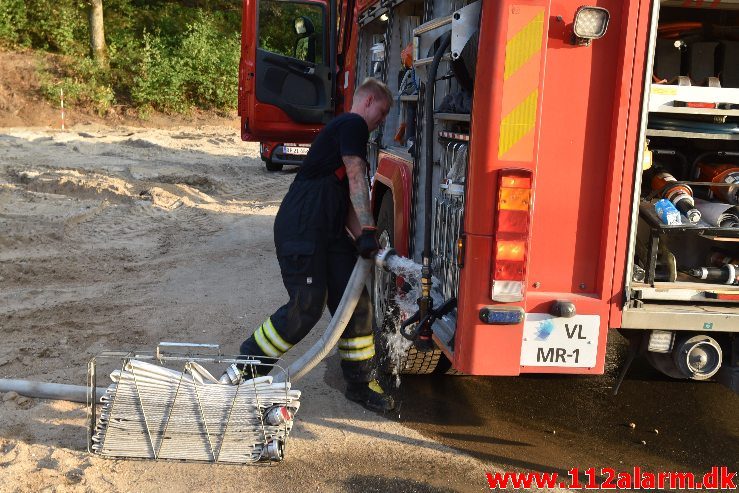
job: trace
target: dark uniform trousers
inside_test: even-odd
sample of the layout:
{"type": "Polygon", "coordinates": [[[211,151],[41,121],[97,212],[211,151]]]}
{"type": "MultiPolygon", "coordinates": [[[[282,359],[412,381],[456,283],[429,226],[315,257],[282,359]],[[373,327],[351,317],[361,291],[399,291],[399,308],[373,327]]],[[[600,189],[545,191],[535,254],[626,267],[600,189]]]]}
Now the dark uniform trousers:
{"type": "MultiPolygon", "coordinates": [[[[275,220],[275,240],[283,283],[289,296],[289,301],[267,318],[241,346],[241,355],[279,357],[304,338],[320,319],[327,304],[332,317],[339,304],[358,257],[353,241],[344,231],[337,235],[323,235],[299,234],[306,226],[299,221],[313,222],[296,208],[312,204],[301,203],[291,204],[290,192],[275,220]]],[[[369,382],[373,377],[375,349],[372,322],[372,305],[366,289],[364,287],[355,310],[338,343],[342,370],[347,382],[369,382]]],[[[266,374],[270,368],[256,368],[258,373],[266,374]]],[[[320,191],[312,190],[320,196],[320,191]]]]}

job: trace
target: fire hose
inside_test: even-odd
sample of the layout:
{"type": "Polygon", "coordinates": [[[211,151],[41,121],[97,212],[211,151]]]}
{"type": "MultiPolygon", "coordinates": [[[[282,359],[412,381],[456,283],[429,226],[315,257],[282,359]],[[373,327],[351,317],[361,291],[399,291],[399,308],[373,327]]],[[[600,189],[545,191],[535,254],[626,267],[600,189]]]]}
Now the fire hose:
{"type": "Polygon", "coordinates": [[[276,382],[288,375],[292,381],[296,381],[304,376],[320,362],[324,359],[337,343],[353,313],[372,266],[372,261],[360,257],[358,259],[336,311],[324,333],[309,350],[289,366],[287,372],[276,377],[276,382]]]}
{"type": "MultiPolygon", "coordinates": [[[[0,379],[0,392],[14,392],[29,397],[69,401],[74,402],[85,403],[87,398],[88,387],[55,383],[48,383],[16,379],[0,379]]],[[[106,390],[102,388],[97,389],[98,398],[102,396],[106,390]]]]}

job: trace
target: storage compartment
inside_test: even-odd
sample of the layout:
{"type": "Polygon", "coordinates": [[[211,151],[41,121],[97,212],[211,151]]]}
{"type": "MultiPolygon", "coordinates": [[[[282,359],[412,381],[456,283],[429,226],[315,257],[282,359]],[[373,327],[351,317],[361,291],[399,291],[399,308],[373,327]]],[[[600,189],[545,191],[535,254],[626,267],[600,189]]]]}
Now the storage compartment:
{"type": "MultiPolygon", "coordinates": [[[[423,195],[426,160],[423,139],[424,126],[428,120],[433,126],[434,144],[434,201],[449,202],[449,181],[453,182],[453,194],[463,195],[471,114],[471,104],[477,53],[477,30],[479,22],[479,2],[460,0],[406,0],[387,2],[378,2],[360,14],[360,27],[357,84],[369,75],[383,80],[395,96],[394,104],[383,125],[371,135],[368,156],[371,172],[375,173],[380,149],[413,163],[414,185],[410,253],[416,260],[420,260],[423,230],[423,195]],[[452,56],[451,48],[446,50],[436,75],[433,119],[428,119],[423,115],[424,96],[422,87],[427,83],[427,72],[442,35],[464,21],[471,25],[472,36],[459,46],[459,52],[452,56]],[[454,20],[452,14],[476,3],[472,11],[468,10],[466,21],[463,15],[454,20]],[[446,176],[453,172],[455,176],[446,176]]],[[[461,198],[454,196],[455,210],[446,215],[458,222],[461,215],[461,198]]],[[[441,222],[445,224],[440,215],[434,222],[435,227],[441,222]]],[[[447,293],[456,291],[456,286],[444,289],[447,293]]],[[[445,263],[454,263],[449,259],[445,263]]]]}
{"type": "Polygon", "coordinates": [[[739,65],[739,13],[730,2],[729,8],[708,8],[673,7],[676,2],[663,2],[660,11],[646,118],[644,157],[641,164],[641,187],[636,194],[638,217],[629,295],[635,308],[645,300],[701,302],[726,305],[728,310],[735,310],[739,300],[739,86],[736,72],[739,65]]]}
{"type": "MultiPolygon", "coordinates": [[[[395,162],[413,163],[407,169],[412,172],[412,186],[408,252],[410,258],[420,263],[424,246],[424,224],[427,213],[432,216],[431,237],[434,307],[457,296],[460,272],[457,260],[459,250],[458,239],[462,232],[473,92],[481,1],[455,0],[391,0],[377,3],[360,15],[360,44],[358,66],[365,70],[357,79],[357,84],[368,74],[372,57],[382,50],[384,60],[382,78],[394,95],[394,104],[383,125],[370,139],[368,156],[371,172],[375,173],[380,156],[392,155],[395,162]],[[432,82],[427,80],[434,56],[445,35],[458,34],[444,51],[432,82]],[[424,191],[431,187],[433,200],[428,211],[424,191]],[[431,115],[424,108],[428,97],[433,97],[431,115]],[[432,169],[429,183],[426,178],[429,165],[432,169]],[[431,130],[430,142],[426,130],[431,130]],[[431,157],[427,145],[431,144],[431,157]]],[[[451,341],[456,325],[456,310],[437,320],[434,330],[442,344],[451,341]]]]}

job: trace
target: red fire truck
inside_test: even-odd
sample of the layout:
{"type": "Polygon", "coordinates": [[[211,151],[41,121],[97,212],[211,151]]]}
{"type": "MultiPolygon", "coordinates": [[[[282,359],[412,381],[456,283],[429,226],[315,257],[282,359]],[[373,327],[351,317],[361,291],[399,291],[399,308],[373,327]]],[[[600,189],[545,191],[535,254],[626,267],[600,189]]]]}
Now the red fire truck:
{"type": "Polygon", "coordinates": [[[382,79],[398,97],[383,126],[371,135],[368,153],[372,176],[372,201],[383,243],[424,265],[425,286],[414,320],[393,322],[394,295],[405,287],[402,279],[376,271],[373,292],[378,324],[384,333],[402,330],[417,338],[402,366],[404,372],[429,373],[444,361],[460,372],[476,375],[518,375],[524,373],[603,374],[608,336],[616,329],[631,341],[632,355],[643,354],[655,368],[672,377],[704,380],[717,376],[737,388],[739,312],[739,225],[737,200],[739,196],[739,0],[600,0],[595,7],[571,0],[299,0],[244,0],[239,97],[242,139],[308,143],[329,119],[349,108],[354,87],[369,75],[382,79]]]}

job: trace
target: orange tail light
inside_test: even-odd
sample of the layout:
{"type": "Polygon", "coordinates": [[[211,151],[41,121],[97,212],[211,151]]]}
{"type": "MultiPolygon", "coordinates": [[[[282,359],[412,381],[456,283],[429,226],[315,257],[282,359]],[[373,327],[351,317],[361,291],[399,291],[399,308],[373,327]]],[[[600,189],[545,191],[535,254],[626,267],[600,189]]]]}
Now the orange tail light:
{"type": "Polygon", "coordinates": [[[492,290],[491,297],[494,301],[507,302],[515,302],[523,299],[525,280],[532,191],[532,179],[531,172],[524,170],[502,170],[499,174],[499,181],[498,198],[495,221],[495,242],[493,254],[492,290]]]}

